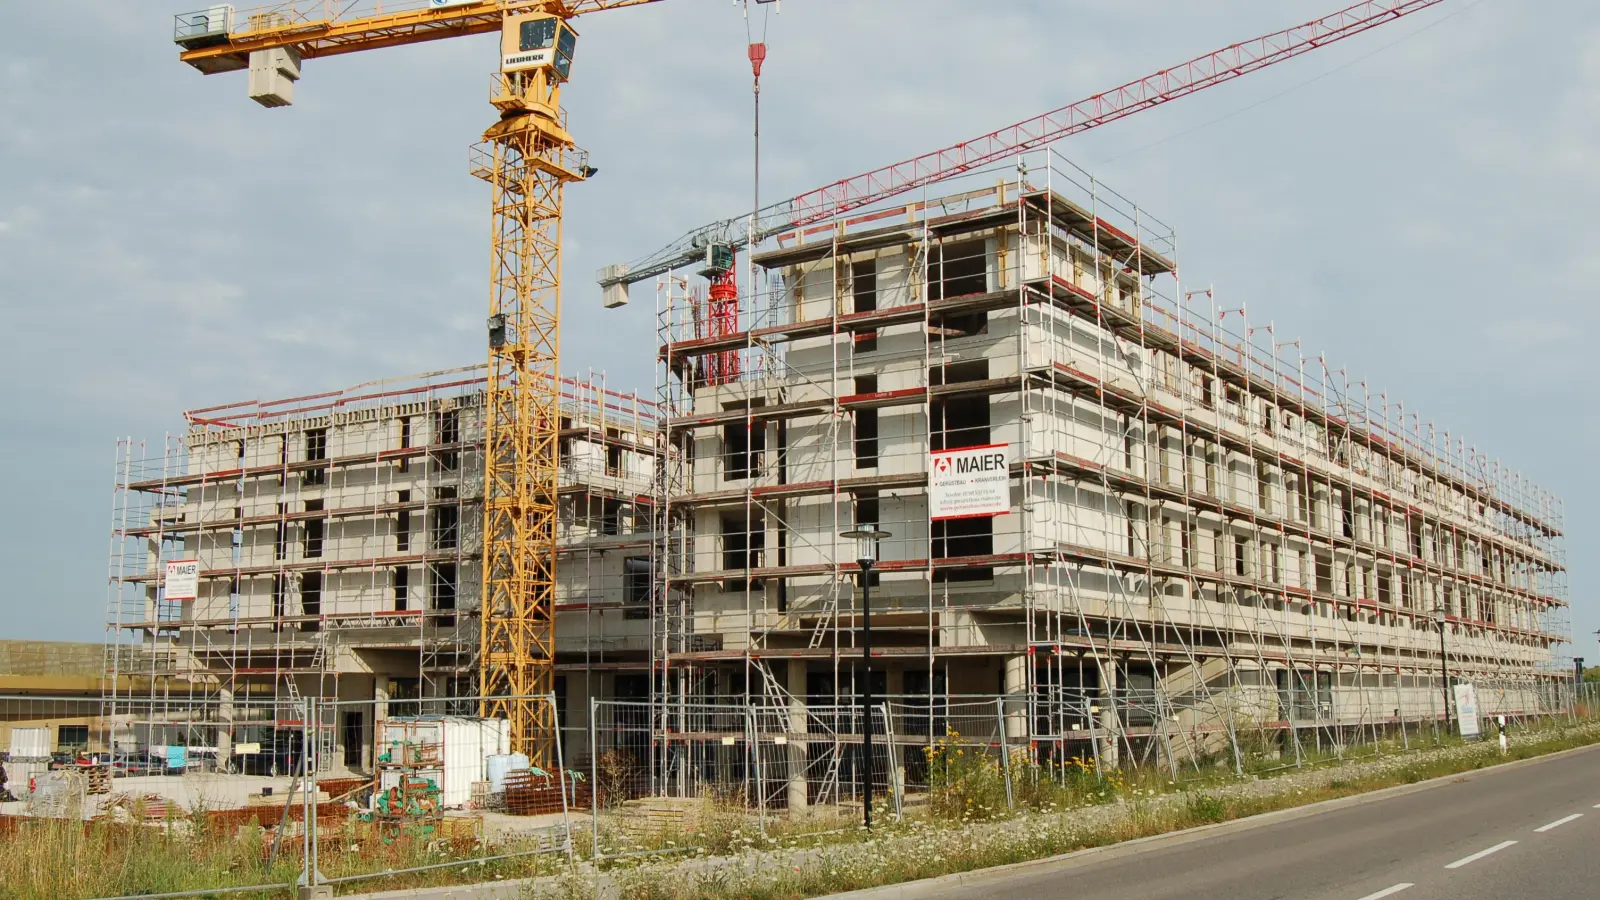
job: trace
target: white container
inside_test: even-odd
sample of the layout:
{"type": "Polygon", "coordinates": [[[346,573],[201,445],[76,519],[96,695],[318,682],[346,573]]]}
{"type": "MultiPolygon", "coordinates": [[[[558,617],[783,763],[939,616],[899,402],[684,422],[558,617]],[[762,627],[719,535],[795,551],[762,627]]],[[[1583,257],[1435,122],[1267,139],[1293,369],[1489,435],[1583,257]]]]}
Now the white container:
{"type": "Polygon", "coordinates": [[[31,794],[30,782],[47,774],[49,764],[42,762],[25,762],[9,761],[5,765],[7,780],[5,786],[11,795],[19,799],[25,799],[31,794]]]}
{"type": "Polygon", "coordinates": [[[51,754],[50,727],[17,727],[11,729],[9,752],[11,759],[47,759],[51,754]]]}

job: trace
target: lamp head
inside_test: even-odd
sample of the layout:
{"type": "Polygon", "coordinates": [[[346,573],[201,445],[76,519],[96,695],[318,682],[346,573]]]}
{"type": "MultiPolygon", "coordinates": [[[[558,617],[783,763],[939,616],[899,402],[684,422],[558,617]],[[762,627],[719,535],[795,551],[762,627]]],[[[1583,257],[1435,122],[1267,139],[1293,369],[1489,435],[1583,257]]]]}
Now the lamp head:
{"type": "Polygon", "coordinates": [[[855,541],[857,550],[856,556],[858,564],[863,571],[867,571],[875,564],[877,557],[877,546],[879,541],[892,535],[888,532],[875,527],[867,526],[841,532],[841,537],[855,541]]]}

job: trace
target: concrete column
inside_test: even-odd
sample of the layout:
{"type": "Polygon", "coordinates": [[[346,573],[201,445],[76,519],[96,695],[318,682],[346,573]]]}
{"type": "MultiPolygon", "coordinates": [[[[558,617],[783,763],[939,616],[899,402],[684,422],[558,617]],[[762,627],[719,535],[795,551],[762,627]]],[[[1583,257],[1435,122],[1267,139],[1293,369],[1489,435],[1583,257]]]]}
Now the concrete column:
{"type": "Polygon", "coordinates": [[[216,741],[217,751],[217,767],[225,770],[231,759],[233,738],[232,731],[235,715],[234,694],[230,688],[221,688],[219,692],[219,727],[216,741]]]}
{"type": "Polygon", "coordinates": [[[591,721],[591,699],[598,696],[599,679],[597,673],[587,671],[581,674],[573,673],[568,675],[567,717],[563,744],[569,768],[575,766],[577,760],[592,759],[594,755],[589,743],[589,732],[591,721]]]}
{"type": "MultiPolygon", "coordinates": [[[[595,745],[589,749],[597,766],[600,755],[619,746],[619,737],[613,732],[616,722],[616,713],[614,709],[601,708],[595,711],[595,721],[591,724],[594,733],[595,745]]],[[[599,671],[591,675],[590,684],[593,691],[592,699],[604,702],[616,699],[615,682],[615,672],[599,671]]],[[[645,771],[654,771],[650,768],[654,763],[647,749],[645,758],[637,759],[635,763],[645,771]]]]}
{"type": "Polygon", "coordinates": [[[1099,669],[1102,683],[1100,701],[1101,763],[1107,767],[1119,766],[1121,730],[1117,704],[1118,673],[1115,659],[1099,661],[1099,669]]]}
{"type": "Polygon", "coordinates": [[[388,708],[388,702],[390,698],[390,676],[381,674],[374,674],[374,723],[381,722],[389,717],[388,708]]]}
{"type": "Polygon", "coordinates": [[[806,766],[809,756],[807,743],[794,737],[809,730],[806,697],[807,665],[804,659],[790,659],[787,664],[787,689],[790,695],[788,732],[790,732],[787,757],[788,765],[787,802],[790,812],[797,812],[808,807],[808,787],[806,775],[806,766]]]}
{"type": "Polygon", "coordinates": [[[1029,655],[1021,654],[1004,659],[1005,733],[1008,744],[1014,748],[1028,739],[1027,702],[1029,655]]]}

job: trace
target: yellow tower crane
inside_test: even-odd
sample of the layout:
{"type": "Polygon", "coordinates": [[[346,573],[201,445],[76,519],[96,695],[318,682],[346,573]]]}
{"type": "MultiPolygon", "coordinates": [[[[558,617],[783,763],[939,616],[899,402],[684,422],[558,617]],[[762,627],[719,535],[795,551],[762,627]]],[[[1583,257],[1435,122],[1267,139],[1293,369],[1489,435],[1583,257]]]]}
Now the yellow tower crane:
{"type": "Polygon", "coordinates": [[[513,749],[527,753],[537,765],[552,766],[556,724],[551,707],[537,699],[553,692],[558,467],[559,363],[562,209],[564,188],[595,173],[565,127],[559,92],[570,76],[577,35],[570,22],[579,14],[642,5],[654,0],[293,0],[244,11],[223,4],[176,16],[174,40],[181,46],[180,59],[206,74],[248,69],[250,97],[268,108],[290,105],[302,60],[474,34],[500,33],[500,58],[490,97],[500,116],[473,149],[470,170],[492,186],[492,255],[485,451],[485,514],[479,681],[483,715],[508,719],[513,749]]]}

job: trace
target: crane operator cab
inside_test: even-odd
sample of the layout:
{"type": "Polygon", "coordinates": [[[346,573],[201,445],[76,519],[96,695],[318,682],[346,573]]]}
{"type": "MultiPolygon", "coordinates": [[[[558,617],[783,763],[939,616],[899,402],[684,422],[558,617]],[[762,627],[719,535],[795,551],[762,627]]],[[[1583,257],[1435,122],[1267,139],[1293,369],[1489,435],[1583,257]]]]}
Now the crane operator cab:
{"type": "Polygon", "coordinates": [[[560,125],[559,92],[561,85],[569,79],[577,35],[568,22],[558,16],[540,12],[507,15],[502,22],[501,65],[495,79],[496,88],[491,100],[505,117],[533,113],[547,120],[554,129],[561,132],[560,140],[570,142],[560,125]]]}
{"type": "Polygon", "coordinates": [[[502,29],[502,55],[501,72],[506,74],[536,70],[545,70],[548,80],[555,83],[568,81],[577,34],[561,17],[543,13],[531,13],[505,17],[502,29]]]}

